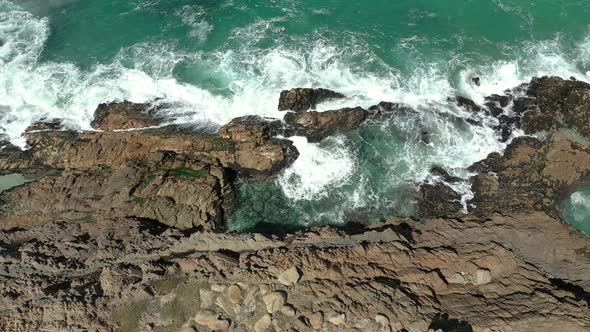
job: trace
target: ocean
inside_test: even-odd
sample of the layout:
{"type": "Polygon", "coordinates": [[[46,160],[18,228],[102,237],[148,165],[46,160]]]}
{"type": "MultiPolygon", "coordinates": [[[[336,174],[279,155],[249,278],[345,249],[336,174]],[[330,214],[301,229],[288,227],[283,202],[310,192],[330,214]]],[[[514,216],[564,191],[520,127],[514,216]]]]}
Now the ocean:
{"type": "MultiPolygon", "coordinates": [[[[368,107],[383,101],[406,103],[419,112],[392,119],[367,123],[357,130],[312,144],[302,137],[291,138],[302,156],[290,167],[269,181],[245,181],[239,187],[239,205],[227,225],[241,232],[263,226],[287,229],[325,223],[340,224],[353,221],[369,222],[393,216],[410,216],[416,211],[412,192],[420,182],[431,181],[429,170],[434,164],[446,167],[452,175],[468,179],[467,166],[506,146],[491,128],[497,119],[481,117],[482,127],[463,121],[473,116],[448,99],[460,94],[482,104],[484,96],[504,92],[530,80],[533,76],[556,75],[590,82],[590,3],[586,0],[472,0],[451,2],[435,0],[366,1],[318,0],[303,1],[245,0],[122,0],[80,1],[76,0],[0,1],[0,132],[16,145],[27,147],[22,134],[31,123],[43,119],[61,118],[70,129],[88,130],[97,104],[115,100],[149,102],[157,99],[176,105],[166,115],[175,123],[215,129],[234,118],[251,114],[279,118],[285,115],[277,110],[279,91],[295,87],[322,87],[344,93],[348,98],[319,105],[319,111],[354,106],[368,107]],[[430,133],[428,143],[420,138],[422,131],[430,133]],[[472,77],[481,77],[481,86],[473,85],[472,77]]],[[[453,188],[462,194],[465,209],[472,194],[467,181],[453,188]]]]}

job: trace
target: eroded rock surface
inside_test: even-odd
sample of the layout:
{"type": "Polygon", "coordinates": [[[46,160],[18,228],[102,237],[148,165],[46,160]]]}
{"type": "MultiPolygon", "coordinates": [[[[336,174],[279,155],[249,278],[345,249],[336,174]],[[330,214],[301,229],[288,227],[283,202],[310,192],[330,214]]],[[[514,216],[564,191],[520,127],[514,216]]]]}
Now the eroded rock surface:
{"type": "Polygon", "coordinates": [[[275,240],[255,235],[218,234],[198,232],[189,236],[142,221],[127,219],[76,224],[51,222],[42,226],[0,232],[2,259],[0,263],[0,329],[14,331],[83,328],[108,331],[117,328],[127,331],[167,331],[194,326],[215,326],[235,331],[264,330],[285,331],[292,327],[300,331],[323,330],[376,331],[385,326],[391,330],[424,331],[444,323],[466,326],[475,331],[542,331],[557,327],[564,331],[587,331],[590,327],[590,279],[590,242],[542,211],[508,215],[494,214],[488,218],[434,219],[424,221],[398,220],[372,226],[362,233],[345,233],[325,227],[275,240]],[[298,282],[286,284],[277,276],[295,266],[301,278],[298,282]]]}
{"type": "Polygon", "coordinates": [[[299,154],[290,141],[273,138],[270,129],[271,123],[258,119],[236,119],[222,128],[217,135],[196,132],[173,126],[151,129],[128,131],[113,131],[109,129],[122,129],[131,124],[142,125],[134,116],[126,113],[142,105],[125,103],[99,106],[100,121],[108,131],[100,132],[84,132],[41,130],[29,131],[26,135],[30,150],[24,152],[8,145],[2,152],[1,171],[5,173],[41,168],[50,168],[54,172],[37,180],[4,193],[0,228],[7,228],[38,224],[54,220],[77,222],[89,222],[105,218],[134,217],[155,221],[182,229],[194,228],[221,229],[234,204],[234,183],[236,176],[251,177],[269,177],[291,164],[299,154]],[[100,112],[106,106],[116,115],[100,112]]]}
{"type": "Polygon", "coordinates": [[[562,128],[568,128],[576,130],[580,134],[590,138],[590,84],[584,82],[572,80],[567,80],[557,77],[543,77],[533,79],[528,86],[526,96],[515,103],[515,112],[522,114],[522,127],[527,134],[533,134],[537,132],[547,132],[562,128]]]}

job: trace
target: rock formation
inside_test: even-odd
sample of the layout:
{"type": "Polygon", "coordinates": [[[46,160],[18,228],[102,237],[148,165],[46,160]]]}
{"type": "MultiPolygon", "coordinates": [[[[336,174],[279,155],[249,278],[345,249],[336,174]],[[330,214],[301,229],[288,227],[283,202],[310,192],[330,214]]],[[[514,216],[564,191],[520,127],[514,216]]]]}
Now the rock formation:
{"type": "MultiPolygon", "coordinates": [[[[299,154],[291,142],[271,137],[268,122],[261,119],[236,119],[222,128],[217,135],[204,134],[173,126],[133,131],[111,131],[117,129],[125,129],[129,123],[138,123],[136,111],[143,110],[143,105],[125,104],[101,105],[97,113],[101,120],[94,123],[108,123],[108,132],[33,131],[27,132],[27,142],[32,148],[25,153],[19,153],[15,147],[3,152],[6,156],[0,164],[4,173],[15,172],[27,172],[42,167],[52,169],[50,174],[4,194],[0,228],[6,228],[43,223],[54,220],[88,222],[104,218],[130,217],[141,218],[184,229],[198,227],[209,229],[223,228],[225,215],[232,210],[234,198],[234,181],[237,175],[244,177],[268,177],[294,161],[299,154]],[[110,107],[115,115],[109,115],[104,107],[110,107]],[[113,119],[119,119],[120,125],[116,124],[113,119]]],[[[149,124],[157,124],[153,119],[149,124]]]]}
{"type": "Polygon", "coordinates": [[[286,113],[284,121],[294,129],[292,134],[297,135],[306,136],[310,142],[317,142],[336,133],[355,129],[361,125],[365,120],[367,116],[367,111],[359,107],[355,108],[347,108],[338,110],[322,112],[300,112],[286,113]]]}
{"type": "Polygon", "coordinates": [[[520,97],[490,96],[482,106],[462,99],[463,106],[475,113],[485,112],[498,119],[499,135],[511,140],[512,130],[519,127],[537,136],[513,138],[503,154],[495,153],[470,167],[473,198],[467,202],[468,214],[462,213],[461,196],[448,186],[463,180],[450,176],[442,166],[432,167],[433,181],[422,185],[418,196],[420,215],[412,219],[396,218],[367,226],[317,227],[280,237],[222,232],[226,215],[232,211],[237,178],[264,178],[274,175],[297,158],[297,150],[287,141],[273,136],[291,131],[317,141],[330,134],[355,128],[368,118],[378,119],[411,110],[402,105],[383,103],[365,110],[359,108],[320,113],[306,111],[320,97],[289,98],[300,112],[288,114],[284,122],[253,117],[236,118],[213,135],[159,123],[144,106],[129,103],[101,105],[95,124],[104,131],[88,132],[54,131],[51,126],[39,126],[26,134],[31,149],[25,152],[9,145],[0,151],[0,171],[36,174],[39,179],[3,193],[0,221],[0,331],[66,330],[121,331],[586,331],[590,330],[590,240],[560,220],[559,208],[562,198],[590,177],[590,136],[587,131],[590,85],[556,78],[540,78],[521,88],[529,93],[520,97]],[[128,131],[130,125],[141,127],[160,127],[128,131]]]}
{"type": "Polygon", "coordinates": [[[319,103],[333,99],[345,98],[344,94],[321,88],[317,89],[305,88],[294,88],[296,89],[286,90],[281,92],[278,107],[279,111],[285,111],[289,110],[297,112],[308,111],[306,110],[314,109],[319,103]]]}

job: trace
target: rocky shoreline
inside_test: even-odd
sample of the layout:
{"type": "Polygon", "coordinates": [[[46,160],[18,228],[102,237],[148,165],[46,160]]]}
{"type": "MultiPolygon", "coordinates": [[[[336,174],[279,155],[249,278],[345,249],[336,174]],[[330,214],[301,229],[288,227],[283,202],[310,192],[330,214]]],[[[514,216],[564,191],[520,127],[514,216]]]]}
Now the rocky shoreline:
{"type": "Polygon", "coordinates": [[[497,120],[496,131],[500,140],[509,141],[514,129],[528,134],[511,140],[503,154],[494,153],[468,168],[475,175],[468,180],[474,193],[464,213],[460,195],[448,185],[461,180],[450,176],[443,167],[433,167],[432,174],[437,181],[422,184],[416,194],[419,213],[414,219],[393,218],[376,224],[339,229],[328,226],[316,227],[282,237],[224,232],[226,219],[236,205],[236,189],[239,179],[267,179],[295,162],[300,153],[285,136],[302,135],[312,142],[362,126],[366,120],[378,121],[414,110],[405,105],[384,102],[367,109],[358,107],[322,112],[312,110],[323,101],[346,96],[326,89],[295,89],[281,93],[278,110],[287,111],[284,120],[250,117],[236,118],[213,134],[166,123],[153,106],[126,102],[99,105],[92,125],[97,131],[81,132],[62,130],[59,118],[33,125],[25,134],[30,150],[23,151],[7,144],[0,152],[0,174],[26,174],[35,180],[1,193],[0,236],[0,330],[13,331],[47,330],[132,331],[427,331],[554,331],[586,331],[590,329],[590,241],[560,219],[560,203],[574,188],[590,180],[590,84],[546,76],[501,95],[489,96],[483,106],[458,96],[454,103],[475,115],[467,121],[476,125],[478,116],[491,116],[497,120]]]}

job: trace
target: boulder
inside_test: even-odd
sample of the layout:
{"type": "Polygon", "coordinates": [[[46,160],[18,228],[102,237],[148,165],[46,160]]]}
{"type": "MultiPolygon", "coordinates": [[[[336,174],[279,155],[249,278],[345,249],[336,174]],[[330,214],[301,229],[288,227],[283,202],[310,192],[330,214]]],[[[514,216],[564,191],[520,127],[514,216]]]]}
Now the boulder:
{"type": "Polygon", "coordinates": [[[319,311],[312,314],[307,317],[311,326],[314,330],[318,330],[321,329],[324,323],[324,317],[323,312],[319,311]]]}
{"type": "Polygon", "coordinates": [[[46,119],[34,123],[34,124],[25,129],[25,132],[37,131],[50,130],[58,130],[62,128],[63,126],[63,121],[60,119],[46,119]]]}
{"type": "Polygon", "coordinates": [[[230,325],[230,321],[225,319],[221,319],[218,314],[208,310],[199,313],[192,319],[199,325],[206,327],[211,330],[214,331],[224,332],[229,331],[230,325]]]}
{"type": "Polygon", "coordinates": [[[258,320],[256,322],[253,326],[253,330],[256,332],[267,332],[269,329],[271,325],[272,321],[271,317],[269,314],[265,314],[258,320]]]}
{"type": "Polygon", "coordinates": [[[285,292],[279,291],[274,291],[262,297],[263,301],[265,304],[268,313],[273,313],[280,310],[280,309],[284,307],[287,302],[287,296],[285,292]]]}
{"type": "Polygon", "coordinates": [[[282,284],[288,286],[296,284],[300,280],[301,276],[300,272],[299,271],[296,267],[293,267],[279,274],[278,281],[282,284]]]}
{"type": "Polygon", "coordinates": [[[307,112],[287,113],[284,118],[285,122],[293,128],[296,135],[306,136],[310,142],[318,142],[331,135],[342,132],[358,128],[364,122],[367,117],[367,111],[359,107],[354,108],[346,108],[338,110],[322,112],[311,111],[307,112]]]}
{"type": "Polygon", "coordinates": [[[269,120],[258,117],[247,116],[234,119],[229,123],[222,127],[218,132],[219,137],[226,139],[232,142],[233,158],[232,162],[225,162],[227,166],[232,168],[238,172],[248,176],[268,176],[274,174],[293,163],[298,158],[299,153],[290,140],[276,138],[272,137],[278,132],[281,125],[278,120],[269,120]]]}
{"type": "Polygon", "coordinates": [[[143,104],[133,103],[126,101],[121,102],[113,102],[100,104],[95,111],[94,115],[94,119],[91,123],[91,127],[95,129],[106,130],[120,130],[150,127],[159,125],[163,122],[155,115],[156,108],[149,104],[143,104]]]}
{"type": "Polygon", "coordinates": [[[228,297],[230,301],[234,304],[238,304],[242,303],[243,299],[243,294],[242,290],[239,286],[235,285],[233,285],[228,287],[227,292],[228,297]]]}
{"type": "Polygon", "coordinates": [[[290,110],[296,112],[306,111],[310,109],[314,109],[320,103],[328,100],[335,99],[345,98],[345,96],[337,92],[321,88],[317,89],[305,88],[296,88],[289,90],[285,90],[281,92],[278,107],[279,111],[285,111],[290,110]]]}
{"type": "Polygon", "coordinates": [[[472,100],[468,98],[461,96],[456,96],[455,98],[457,106],[468,109],[469,111],[477,113],[482,111],[482,108],[478,105],[472,100]]]}

